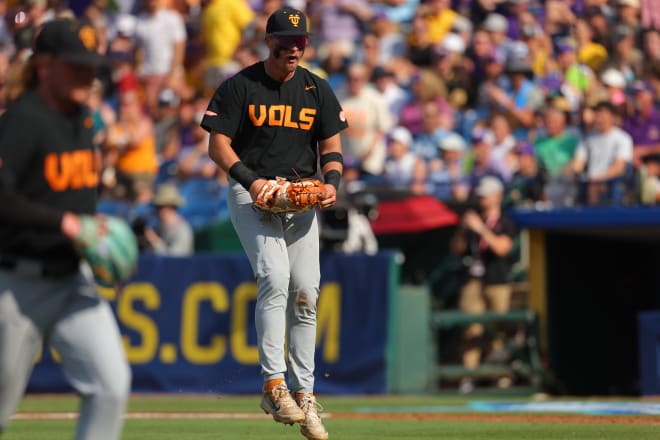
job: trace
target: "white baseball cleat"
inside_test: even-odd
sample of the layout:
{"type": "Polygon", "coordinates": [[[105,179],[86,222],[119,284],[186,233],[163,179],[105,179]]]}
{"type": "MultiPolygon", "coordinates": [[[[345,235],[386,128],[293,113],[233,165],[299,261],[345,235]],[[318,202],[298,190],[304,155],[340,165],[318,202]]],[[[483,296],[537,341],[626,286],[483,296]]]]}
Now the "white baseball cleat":
{"type": "Polygon", "coordinates": [[[285,382],[281,383],[269,390],[264,390],[261,402],[261,407],[266,414],[271,414],[275,421],[286,424],[293,424],[305,421],[305,414],[296,403],[292,397],[285,382]]]}
{"type": "Polygon", "coordinates": [[[305,416],[304,420],[301,424],[301,434],[309,440],[327,440],[329,436],[320,418],[319,413],[322,409],[321,405],[316,402],[315,397],[312,393],[307,393],[300,396],[296,395],[296,401],[302,410],[305,416]]]}

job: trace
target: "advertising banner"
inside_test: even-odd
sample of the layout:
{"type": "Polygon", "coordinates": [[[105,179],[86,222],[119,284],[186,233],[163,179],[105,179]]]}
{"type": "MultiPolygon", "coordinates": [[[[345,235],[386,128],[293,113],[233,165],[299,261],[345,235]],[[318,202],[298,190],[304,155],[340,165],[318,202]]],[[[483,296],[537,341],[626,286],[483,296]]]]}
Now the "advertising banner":
{"type": "MultiPolygon", "coordinates": [[[[201,254],[188,258],[141,255],[138,272],[132,279],[118,290],[101,289],[101,293],[110,301],[119,323],[125,350],[132,368],[133,377],[132,390],[139,392],[177,392],[247,394],[258,393],[262,387],[254,321],[254,313],[257,289],[247,258],[241,253],[231,254],[201,254]]],[[[393,284],[391,275],[394,258],[392,253],[382,252],[375,256],[324,253],[321,258],[322,278],[318,309],[316,372],[316,392],[326,394],[386,393],[386,358],[388,301],[393,284]]],[[[58,354],[47,348],[38,358],[27,391],[40,392],[59,392],[71,390],[58,364],[58,354]]]]}

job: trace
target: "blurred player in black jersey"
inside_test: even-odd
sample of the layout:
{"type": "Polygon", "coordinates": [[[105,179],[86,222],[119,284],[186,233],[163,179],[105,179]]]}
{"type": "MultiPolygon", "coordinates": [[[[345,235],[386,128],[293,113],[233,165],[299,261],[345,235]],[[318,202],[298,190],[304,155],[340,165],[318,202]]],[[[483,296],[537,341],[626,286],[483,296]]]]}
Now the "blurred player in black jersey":
{"type": "Polygon", "coordinates": [[[27,65],[24,93],[14,101],[0,118],[0,431],[5,427],[23,395],[36,355],[43,344],[57,349],[66,376],[81,396],[80,414],[75,435],[75,440],[116,440],[120,437],[123,415],[130,388],[130,371],[121,343],[118,327],[109,305],[99,297],[88,266],[82,264],[71,242],[81,230],[80,214],[95,214],[99,164],[92,138],[92,118],[86,106],[95,72],[102,59],[95,51],[96,44],[94,29],[68,20],[55,20],[46,23],[37,35],[32,56],[27,65]]]}
{"type": "Polygon", "coordinates": [[[248,67],[222,83],[211,100],[201,125],[210,132],[209,156],[230,176],[229,206],[232,222],[251,264],[258,286],[258,294],[255,316],[260,361],[264,383],[261,407],[277,421],[288,424],[301,422],[301,433],[309,439],[327,439],[328,435],[318,415],[314,392],[314,363],[316,328],[316,310],[320,285],[319,234],[316,210],[292,214],[270,214],[255,210],[252,204],[267,179],[281,177],[291,180],[317,176],[319,163],[327,190],[320,208],[333,207],[343,168],[343,160],[339,132],[348,126],[342,110],[328,82],[298,65],[309,40],[307,19],[301,11],[286,7],[274,12],[268,19],[265,40],[270,52],[266,60],[248,67]],[[289,352],[285,356],[285,338],[289,352]]]}

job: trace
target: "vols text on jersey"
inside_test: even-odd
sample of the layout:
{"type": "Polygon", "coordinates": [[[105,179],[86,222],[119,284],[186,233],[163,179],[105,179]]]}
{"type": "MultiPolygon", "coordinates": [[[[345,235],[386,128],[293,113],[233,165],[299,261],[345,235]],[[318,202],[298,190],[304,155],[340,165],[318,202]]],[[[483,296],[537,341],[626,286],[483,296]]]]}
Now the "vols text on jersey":
{"type": "Polygon", "coordinates": [[[50,187],[54,191],[65,191],[71,189],[93,188],[97,186],[99,181],[99,176],[98,171],[99,167],[98,160],[92,150],[77,150],[65,152],[47,154],[44,160],[44,176],[50,187]]]}
{"type": "Polygon", "coordinates": [[[302,130],[310,130],[314,123],[317,110],[313,108],[303,107],[299,110],[294,109],[291,105],[278,104],[274,105],[257,104],[250,104],[248,107],[248,114],[252,122],[255,127],[269,126],[278,127],[298,128],[302,130]]]}

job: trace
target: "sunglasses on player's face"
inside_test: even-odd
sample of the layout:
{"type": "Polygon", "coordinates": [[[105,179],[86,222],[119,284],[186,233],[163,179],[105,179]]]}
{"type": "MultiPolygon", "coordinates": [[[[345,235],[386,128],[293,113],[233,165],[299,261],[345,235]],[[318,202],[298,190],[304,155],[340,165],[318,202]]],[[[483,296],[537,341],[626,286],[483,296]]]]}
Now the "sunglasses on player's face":
{"type": "Polygon", "coordinates": [[[275,39],[277,46],[282,48],[289,49],[293,49],[294,47],[300,49],[304,49],[308,43],[309,39],[308,37],[303,35],[304,36],[281,36],[275,37],[275,39]]]}

